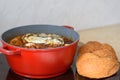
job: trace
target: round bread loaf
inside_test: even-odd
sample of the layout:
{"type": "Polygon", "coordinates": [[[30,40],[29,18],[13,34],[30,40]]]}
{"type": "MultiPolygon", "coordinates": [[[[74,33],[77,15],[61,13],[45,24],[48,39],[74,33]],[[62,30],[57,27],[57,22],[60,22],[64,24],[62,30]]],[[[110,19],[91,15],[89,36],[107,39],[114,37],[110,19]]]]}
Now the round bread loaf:
{"type": "Polygon", "coordinates": [[[119,69],[119,63],[115,52],[113,48],[108,44],[103,44],[96,41],[91,41],[87,43],[80,47],[80,49],[78,57],[76,63],[77,70],[78,74],[79,74],[86,77],[91,78],[95,78],[100,79],[98,78],[103,78],[111,76],[116,73],[119,69]]]}

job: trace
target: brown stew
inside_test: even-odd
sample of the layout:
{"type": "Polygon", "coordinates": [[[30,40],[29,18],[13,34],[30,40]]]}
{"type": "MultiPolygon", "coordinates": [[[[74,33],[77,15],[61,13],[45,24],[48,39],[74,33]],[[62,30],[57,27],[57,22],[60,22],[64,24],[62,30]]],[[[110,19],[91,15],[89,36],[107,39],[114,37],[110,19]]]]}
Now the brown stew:
{"type": "Polygon", "coordinates": [[[16,46],[27,48],[44,49],[42,48],[52,48],[57,47],[64,46],[68,45],[73,42],[71,39],[66,38],[66,37],[55,34],[40,33],[39,34],[33,33],[28,33],[26,34],[20,35],[13,38],[9,41],[9,44],[16,46]]]}

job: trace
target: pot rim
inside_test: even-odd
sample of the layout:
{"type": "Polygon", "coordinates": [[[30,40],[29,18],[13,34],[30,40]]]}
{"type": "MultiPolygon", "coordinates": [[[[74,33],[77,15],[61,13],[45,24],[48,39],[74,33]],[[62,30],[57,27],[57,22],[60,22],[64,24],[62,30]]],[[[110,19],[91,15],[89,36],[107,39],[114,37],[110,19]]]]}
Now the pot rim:
{"type": "MultiPolygon", "coordinates": [[[[79,42],[80,36],[75,30],[73,30],[75,33],[77,33],[78,36],[78,38],[74,41],[68,45],[65,46],[55,47],[55,48],[42,48],[42,49],[35,49],[35,48],[23,48],[23,47],[15,46],[8,43],[2,39],[2,36],[6,32],[10,30],[15,29],[15,28],[19,28],[19,27],[25,27],[25,26],[39,26],[39,25],[42,26],[43,25],[43,26],[58,26],[58,27],[62,27],[62,26],[58,26],[58,25],[50,25],[48,24],[46,25],[47,24],[23,25],[23,26],[14,27],[14,28],[9,29],[2,33],[0,37],[1,42],[4,43],[5,45],[13,47],[13,48],[15,48],[15,49],[20,49],[20,50],[29,50],[29,51],[35,51],[38,50],[38,51],[46,51],[47,50],[48,51],[48,50],[55,50],[56,49],[57,50],[57,49],[63,49],[63,48],[68,47],[74,45],[75,43],[79,42]]],[[[63,26],[64,27],[64,26],[63,26]]],[[[68,28],[69,29],[69,28],[68,28]]]]}

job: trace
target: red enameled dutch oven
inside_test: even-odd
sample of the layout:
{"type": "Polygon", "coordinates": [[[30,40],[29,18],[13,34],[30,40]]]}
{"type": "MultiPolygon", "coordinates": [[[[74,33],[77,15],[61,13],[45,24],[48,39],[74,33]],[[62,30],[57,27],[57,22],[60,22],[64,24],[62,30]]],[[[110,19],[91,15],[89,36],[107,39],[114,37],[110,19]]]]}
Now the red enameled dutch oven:
{"type": "Polygon", "coordinates": [[[76,52],[77,47],[79,40],[79,34],[68,26],[64,26],[46,25],[29,25],[25,26],[22,26],[11,29],[5,32],[1,35],[1,39],[2,45],[0,48],[0,50],[5,56],[11,68],[15,73],[25,77],[34,78],[48,78],[57,76],[62,74],[66,72],[70,67],[72,63],[74,56],[76,52]],[[73,40],[73,41],[74,42],[69,45],[61,47],[54,48],[42,49],[31,49],[19,47],[14,46],[9,44],[8,41],[14,37],[20,35],[20,34],[24,34],[27,33],[53,33],[64,36],[73,40]]]}

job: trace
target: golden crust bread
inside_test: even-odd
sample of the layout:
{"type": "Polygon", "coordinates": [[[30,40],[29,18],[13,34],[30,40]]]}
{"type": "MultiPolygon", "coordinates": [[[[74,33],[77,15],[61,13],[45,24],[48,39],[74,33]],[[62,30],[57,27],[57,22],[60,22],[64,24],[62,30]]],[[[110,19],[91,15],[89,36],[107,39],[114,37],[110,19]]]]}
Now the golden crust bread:
{"type": "Polygon", "coordinates": [[[119,69],[119,63],[114,50],[109,44],[102,44],[98,42],[91,41],[86,44],[84,44],[81,48],[80,46],[80,51],[78,52],[80,52],[76,62],[77,71],[80,75],[90,78],[103,78],[111,76],[116,73],[119,69]]]}
{"type": "Polygon", "coordinates": [[[92,52],[99,49],[101,45],[99,42],[95,41],[90,41],[88,42],[84,45],[81,46],[79,52],[81,54],[89,52],[92,52]]]}

